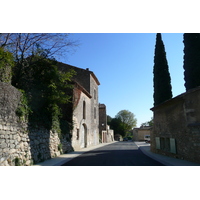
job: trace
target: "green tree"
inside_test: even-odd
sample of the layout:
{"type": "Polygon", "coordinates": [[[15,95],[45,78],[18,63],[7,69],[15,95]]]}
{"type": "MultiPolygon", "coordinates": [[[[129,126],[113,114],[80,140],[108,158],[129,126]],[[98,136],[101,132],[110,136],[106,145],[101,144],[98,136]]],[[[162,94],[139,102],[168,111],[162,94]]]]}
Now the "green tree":
{"type": "Polygon", "coordinates": [[[10,84],[12,77],[12,68],[14,65],[14,60],[13,55],[9,52],[5,50],[3,49],[5,48],[0,47],[0,81],[3,82],[9,82],[10,84]]]}
{"type": "Polygon", "coordinates": [[[26,84],[24,82],[25,74],[29,72],[27,67],[34,61],[31,58],[39,53],[41,55],[40,59],[45,58],[58,58],[62,56],[67,56],[68,52],[78,45],[77,41],[72,41],[69,36],[71,34],[61,33],[0,33],[0,47],[4,48],[7,51],[12,53],[14,57],[16,63],[14,69],[15,77],[14,81],[15,86],[20,87],[18,82],[22,82],[22,84],[26,84]]]}
{"type": "Polygon", "coordinates": [[[109,127],[114,130],[114,134],[116,135],[117,134],[123,135],[124,137],[124,133],[121,120],[116,118],[112,118],[110,122],[107,124],[111,126],[109,127]]]}
{"type": "Polygon", "coordinates": [[[153,118],[151,118],[151,120],[143,123],[142,122],[141,127],[144,126],[151,126],[152,128],[153,124],[153,118]]]}
{"type": "Polygon", "coordinates": [[[127,110],[122,110],[120,111],[119,111],[115,117],[116,119],[120,120],[120,126],[122,130],[122,136],[126,136],[132,128],[136,126],[137,122],[137,119],[136,119],[134,114],[131,112],[127,110]]]}
{"type": "Polygon", "coordinates": [[[167,63],[165,48],[163,43],[162,38],[160,33],[157,33],[156,38],[155,52],[154,59],[154,63],[153,72],[154,76],[153,80],[154,86],[154,106],[156,106],[162,103],[167,100],[171,99],[172,97],[172,93],[171,80],[169,72],[168,61],[167,63]]]}
{"type": "Polygon", "coordinates": [[[112,117],[108,115],[107,116],[107,123],[109,126],[112,120],[112,117]]]}
{"type": "Polygon", "coordinates": [[[184,75],[185,85],[186,91],[187,91],[198,86],[200,86],[200,44],[200,34],[198,33],[185,33],[183,37],[185,39],[183,40],[184,46],[184,66],[183,64],[184,71],[184,75]]]}
{"type": "Polygon", "coordinates": [[[149,122],[148,121],[149,126],[151,126],[152,127],[154,123],[153,116],[149,122]]]}
{"type": "MultiPolygon", "coordinates": [[[[29,115],[29,121],[31,125],[43,126],[48,129],[53,129],[60,132],[61,120],[63,125],[64,119],[66,123],[71,123],[72,121],[69,114],[64,113],[62,109],[63,105],[67,106],[72,100],[72,96],[70,92],[72,88],[71,80],[74,74],[76,73],[72,70],[64,73],[59,70],[57,64],[57,60],[53,59],[46,58],[44,55],[40,53],[31,57],[32,62],[29,62],[24,69],[24,73],[22,77],[17,77],[17,81],[15,83],[15,77],[14,75],[13,85],[25,91],[26,95],[28,99],[28,103],[31,111],[29,115]]],[[[15,69],[15,76],[17,73],[17,66],[15,69]]]]}

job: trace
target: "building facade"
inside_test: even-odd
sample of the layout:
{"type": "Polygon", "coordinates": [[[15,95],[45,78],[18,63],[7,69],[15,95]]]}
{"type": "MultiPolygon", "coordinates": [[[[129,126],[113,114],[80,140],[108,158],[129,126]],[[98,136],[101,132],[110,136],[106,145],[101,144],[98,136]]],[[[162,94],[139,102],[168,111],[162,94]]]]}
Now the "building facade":
{"type": "Polygon", "coordinates": [[[200,110],[200,86],[187,92],[177,96],[172,99],[165,102],[151,109],[154,114],[154,123],[153,130],[151,136],[151,152],[157,153],[173,157],[187,160],[200,163],[200,110]]]}
{"type": "Polygon", "coordinates": [[[147,135],[150,136],[152,131],[152,127],[150,126],[143,126],[139,128],[134,128],[133,131],[133,140],[136,141],[142,141],[146,140],[143,138],[147,135]]]}
{"type": "Polygon", "coordinates": [[[67,70],[72,69],[77,73],[73,78],[74,87],[73,90],[73,109],[72,118],[73,122],[72,139],[71,137],[72,143],[72,147],[76,150],[90,146],[99,144],[99,112],[98,91],[98,87],[100,84],[97,78],[93,72],[88,69],[83,69],[69,65],[61,63],[59,63],[60,70],[67,70]]]}

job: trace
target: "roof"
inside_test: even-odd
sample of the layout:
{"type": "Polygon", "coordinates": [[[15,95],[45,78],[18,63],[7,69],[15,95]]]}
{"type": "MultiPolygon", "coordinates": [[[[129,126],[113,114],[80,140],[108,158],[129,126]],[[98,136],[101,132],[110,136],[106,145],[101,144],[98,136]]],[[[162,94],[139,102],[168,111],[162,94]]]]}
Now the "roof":
{"type": "Polygon", "coordinates": [[[86,73],[88,72],[93,78],[97,84],[98,85],[100,85],[100,83],[98,79],[94,73],[94,72],[89,70],[89,68],[84,69],[82,68],[81,68],[71,65],[60,62],[58,62],[59,69],[63,71],[66,71],[66,68],[70,69],[74,69],[75,71],[79,70],[77,71],[82,71],[86,73]]]}
{"type": "Polygon", "coordinates": [[[96,76],[95,75],[92,71],[90,71],[92,76],[96,82],[98,86],[99,84],[100,86],[100,83],[96,76]]]}
{"type": "Polygon", "coordinates": [[[99,108],[105,108],[107,106],[104,104],[99,104],[99,108]]]}
{"type": "Polygon", "coordinates": [[[88,91],[84,89],[77,81],[73,81],[74,84],[76,88],[78,88],[80,90],[90,98],[92,98],[92,96],[87,92],[88,91]]]}
{"type": "Polygon", "coordinates": [[[167,100],[160,104],[150,109],[151,110],[153,111],[160,107],[165,105],[168,104],[172,103],[173,101],[173,103],[177,101],[179,101],[185,97],[186,95],[197,91],[200,90],[200,86],[197,87],[192,89],[191,89],[187,91],[186,92],[179,95],[171,99],[167,100]]]}

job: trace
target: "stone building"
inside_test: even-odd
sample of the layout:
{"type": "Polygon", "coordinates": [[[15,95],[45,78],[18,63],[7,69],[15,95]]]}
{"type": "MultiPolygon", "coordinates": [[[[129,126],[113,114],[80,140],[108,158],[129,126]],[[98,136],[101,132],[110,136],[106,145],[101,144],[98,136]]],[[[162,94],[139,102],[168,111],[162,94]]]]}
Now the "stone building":
{"type": "Polygon", "coordinates": [[[77,73],[73,78],[74,87],[73,90],[73,114],[72,118],[73,122],[72,139],[72,147],[76,150],[90,146],[99,144],[99,112],[98,91],[98,87],[100,83],[94,73],[88,69],[83,69],[66,64],[59,63],[59,69],[65,71],[72,69],[77,73]]]}
{"type": "Polygon", "coordinates": [[[69,152],[89,146],[96,145],[99,143],[99,114],[98,91],[98,87],[100,84],[94,73],[88,69],[86,70],[65,64],[59,63],[59,69],[65,71],[73,68],[76,72],[76,75],[73,79],[74,88],[70,90],[70,94],[72,94],[73,98],[72,100],[73,104],[69,106],[69,110],[67,106],[64,109],[69,119],[73,119],[73,124],[72,137],[70,142],[68,131],[62,138],[57,132],[40,127],[34,128],[29,126],[28,120],[17,115],[17,110],[21,105],[21,100],[22,94],[19,90],[7,83],[0,82],[0,149],[0,166],[27,165],[31,165],[60,155],[60,154],[69,152]]]}
{"type": "Polygon", "coordinates": [[[101,139],[102,143],[105,143],[114,141],[114,131],[112,129],[111,130],[109,125],[107,125],[107,119],[106,108],[105,104],[99,104],[99,132],[101,139]]]}
{"type": "Polygon", "coordinates": [[[152,127],[150,126],[142,126],[139,128],[134,128],[133,131],[133,140],[136,141],[144,141],[144,136],[146,135],[150,136],[152,131],[152,127]]]}
{"type": "Polygon", "coordinates": [[[168,156],[200,163],[200,103],[200,87],[197,87],[186,92],[151,109],[154,114],[154,124],[153,131],[151,135],[151,151],[155,153],[163,154],[168,156]]]}

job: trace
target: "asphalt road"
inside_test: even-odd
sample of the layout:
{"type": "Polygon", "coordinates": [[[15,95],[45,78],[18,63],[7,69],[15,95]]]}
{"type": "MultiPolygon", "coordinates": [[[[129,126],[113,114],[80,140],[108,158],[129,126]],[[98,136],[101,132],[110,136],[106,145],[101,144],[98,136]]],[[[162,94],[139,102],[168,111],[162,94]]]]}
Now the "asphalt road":
{"type": "Polygon", "coordinates": [[[115,142],[117,143],[110,144],[87,152],[69,161],[62,165],[63,166],[163,166],[163,164],[162,164],[157,161],[156,161],[142,153],[142,151],[132,142],[115,142]]]}

